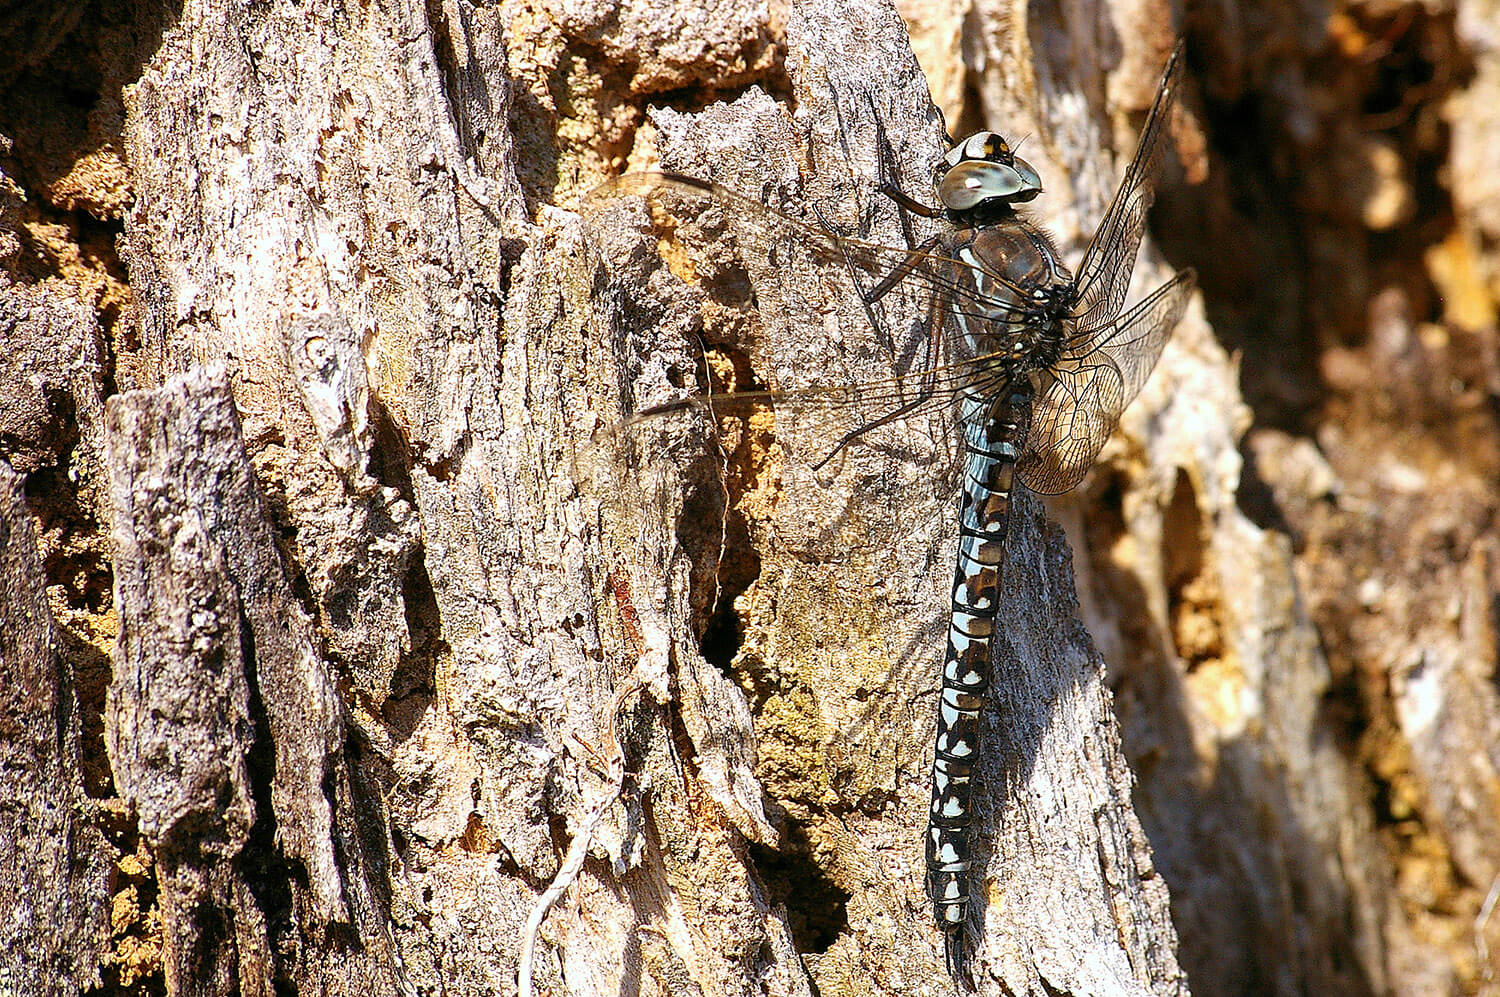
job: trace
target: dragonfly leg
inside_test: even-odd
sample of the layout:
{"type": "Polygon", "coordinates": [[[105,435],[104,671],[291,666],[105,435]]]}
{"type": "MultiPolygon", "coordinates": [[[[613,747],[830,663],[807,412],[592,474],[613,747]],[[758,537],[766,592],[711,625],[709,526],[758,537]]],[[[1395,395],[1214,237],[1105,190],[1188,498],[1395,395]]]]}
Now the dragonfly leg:
{"type": "Polygon", "coordinates": [[[917,246],[913,247],[906,259],[887,275],[868,292],[868,301],[873,304],[885,295],[893,287],[903,279],[941,243],[942,235],[935,235],[917,246]]]}
{"type": "MultiPolygon", "coordinates": [[[[871,300],[879,300],[900,280],[914,269],[921,255],[929,253],[941,243],[940,236],[929,239],[918,245],[910,216],[914,214],[927,219],[944,217],[944,209],[931,207],[907,194],[901,187],[896,156],[882,119],[875,109],[873,98],[867,95],[876,132],[876,144],[878,179],[877,190],[896,204],[907,247],[912,251],[905,262],[868,292],[871,300]]],[[[929,327],[927,339],[930,360],[936,357],[935,345],[939,330],[929,327]]]]}
{"type": "Polygon", "coordinates": [[[943,213],[942,209],[934,208],[919,201],[907,194],[891,181],[883,181],[877,187],[878,191],[888,197],[904,210],[928,218],[934,218],[941,217],[943,213]]]}
{"type": "Polygon", "coordinates": [[[839,441],[827,455],[812,465],[812,470],[819,471],[845,447],[866,433],[886,425],[917,409],[932,397],[932,390],[924,385],[912,399],[904,402],[897,407],[843,435],[839,441]]]}
{"type": "MultiPolygon", "coordinates": [[[[873,287],[867,287],[861,276],[861,272],[849,255],[849,248],[840,241],[840,252],[867,317],[872,327],[888,348],[894,353],[896,349],[896,341],[885,321],[876,311],[877,303],[902,280],[914,271],[940,243],[942,235],[935,235],[920,245],[912,248],[905,259],[877,282],[873,287]]],[[[830,232],[837,232],[821,206],[814,205],[813,210],[823,227],[830,232]]],[[[930,346],[934,330],[930,330],[927,337],[930,346]]]]}
{"type": "MultiPolygon", "coordinates": [[[[871,288],[867,288],[861,279],[859,269],[850,258],[848,249],[841,244],[840,251],[852,279],[867,309],[885,296],[897,284],[915,270],[917,266],[935,250],[941,242],[943,235],[937,234],[924,241],[920,245],[914,244],[915,235],[908,230],[908,256],[871,288]]],[[[813,210],[826,230],[838,233],[820,205],[814,205],[813,210]]],[[[879,324],[871,314],[871,321],[879,328],[879,324]]],[[[910,221],[903,217],[904,225],[910,221]]]]}
{"type": "Polygon", "coordinates": [[[937,236],[921,247],[914,248],[907,258],[879,281],[873,289],[867,287],[862,278],[860,270],[851,258],[843,236],[829,218],[821,205],[813,204],[812,210],[825,230],[839,237],[839,249],[847,270],[870,320],[877,331],[883,335],[887,332],[882,321],[872,312],[872,307],[902,279],[909,274],[924,254],[931,251],[936,245],[937,236]]]}
{"type": "Polygon", "coordinates": [[[900,184],[895,165],[895,155],[881,118],[875,111],[872,98],[871,111],[875,124],[879,181],[876,189],[895,203],[901,211],[901,220],[908,247],[914,246],[916,241],[907,212],[926,218],[936,218],[944,215],[943,208],[930,206],[905,193],[900,184]]]}

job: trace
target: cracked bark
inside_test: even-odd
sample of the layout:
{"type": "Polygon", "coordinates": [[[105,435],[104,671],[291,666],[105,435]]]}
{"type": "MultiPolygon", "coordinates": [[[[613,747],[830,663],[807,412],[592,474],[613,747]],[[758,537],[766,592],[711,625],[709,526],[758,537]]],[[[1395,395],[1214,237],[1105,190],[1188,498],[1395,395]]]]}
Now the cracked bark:
{"type": "MultiPolygon", "coordinates": [[[[697,293],[651,259],[652,240],[622,232],[635,270],[603,267],[577,220],[553,211],[523,222],[503,86],[484,91],[453,69],[458,52],[505,80],[493,22],[469,11],[429,32],[425,12],[392,9],[336,47],[272,12],[187,17],[138,84],[127,134],[141,174],[128,243],[147,357],[186,376],[110,410],[122,641],[112,702],[111,751],[121,788],[161,853],[170,979],[181,985],[319,978],[337,963],[325,941],[340,924],[363,940],[347,989],[383,975],[462,987],[509,976],[520,920],[551,876],[599,781],[588,752],[606,748],[611,690],[632,677],[646,690],[622,720],[628,787],[571,896],[545,922],[538,984],[578,992],[672,989],[680,979],[717,992],[947,992],[919,884],[933,687],[952,530],[934,499],[916,510],[886,491],[885,572],[800,562],[797,535],[825,498],[785,471],[775,520],[751,525],[761,567],[732,580],[745,639],[722,673],[699,650],[722,559],[699,519],[714,491],[688,479],[642,516],[568,479],[596,429],[617,415],[622,385],[639,402],[694,365],[697,293]],[[141,760],[179,751],[199,760],[201,776],[174,788],[141,760]],[[222,911],[221,951],[186,953],[196,908],[222,911]],[[224,391],[191,371],[225,357],[240,428],[226,418],[224,391]],[[187,619],[207,647],[149,666],[187,619]],[[399,100],[350,83],[355,67],[384,64],[399,100]],[[193,213],[174,207],[188,170],[201,177],[193,213]],[[173,716],[171,747],[151,747],[165,733],[125,717],[173,716]],[[178,688],[196,707],[152,706],[153,691],[178,688]],[[153,675],[151,666],[218,678],[210,686],[153,675]],[[258,854],[276,888],[236,871],[258,854]],[[928,527],[916,545],[893,531],[916,516],[928,527]],[[370,924],[404,924],[392,951],[370,924]],[[206,66],[184,59],[198,45],[222,54],[206,66]],[[774,673],[779,695],[745,693],[774,673]],[[350,767],[383,789],[362,797],[350,767]],[[388,832],[347,836],[358,819],[388,832]]],[[[1014,991],[1181,992],[1165,893],[1129,804],[1129,782],[1096,653],[1074,617],[1064,538],[1023,501],[1015,529],[1008,646],[983,827],[991,842],[981,971],[1014,991]]],[[[789,11],[785,51],[796,116],[753,94],[700,118],[662,112],[651,120],[665,162],[718,172],[748,191],[775,177],[798,199],[869,204],[874,111],[884,115],[910,176],[922,176],[942,136],[900,21],[889,8],[847,16],[813,5],[789,11]]],[[[756,283],[761,301],[817,306],[839,321],[771,322],[741,348],[757,375],[782,386],[819,363],[869,377],[879,359],[858,304],[822,274],[798,271],[756,283]]]]}
{"type": "MultiPolygon", "coordinates": [[[[107,432],[97,414],[101,360],[66,338],[84,366],[0,381],[17,403],[0,417],[27,474],[106,456],[118,625],[107,744],[118,791],[156,856],[167,983],[186,992],[513,991],[520,927],[611,778],[600,763],[619,748],[628,774],[577,881],[543,924],[537,981],[544,993],[950,993],[921,886],[921,842],[953,531],[920,434],[900,453],[852,453],[820,479],[806,465],[820,442],[785,421],[718,449],[701,435],[666,439],[636,480],[589,475],[596,434],[626,410],[679,395],[708,361],[772,387],[890,374],[891,349],[869,326],[842,273],[801,259],[684,261],[678,238],[624,205],[578,218],[567,209],[607,171],[653,158],[791,208],[820,205],[834,224],[898,243],[896,220],[873,190],[873,114],[890,130],[908,188],[920,192],[942,138],[903,26],[891,10],[828,4],[592,7],[397,5],[333,13],[203,2],[172,18],[129,95],[123,143],[135,197],[124,236],[138,337],[121,337],[107,432]],[[82,442],[46,406],[71,391],[82,442]]],[[[981,993],[1186,993],[1177,949],[1198,993],[1425,991],[1372,826],[1369,789],[1328,730],[1329,668],[1300,599],[1289,542],[1240,512],[1242,407],[1234,368],[1194,310],[1082,492],[1045,504],[1018,498],[1005,576],[1005,632],[982,772],[977,972],[981,993]]],[[[933,91],[970,94],[1041,170],[1049,189],[1035,207],[1066,249],[1080,250],[1117,180],[1173,36],[1165,6],[1006,8],[905,10],[946,62],[933,91]]],[[[1480,887],[1495,867],[1485,790],[1493,765],[1474,745],[1495,715],[1485,580],[1494,572],[1482,543],[1465,563],[1452,643],[1439,612],[1422,613],[1424,669],[1400,671],[1395,684],[1423,814],[1451,840],[1455,867],[1480,887]]],[[[80,902],[59,945],[80,965],[103,930],[98,883],[37,860],[28,881],[66,878],[80,902]]],[[[1311,468],[1308,482],[1280,480],[1286,510],[1316,492],[1317,462],[1266,444],[1260,460],[1311,468]]],[[[23,545],[8,542],[5,609],[36,599],[23,545]]],[[[1173,139],[1189,174],[1204,167],[1192,120],[1173,139]]],[[[896,295],[886,309],[899,342],[920,303],[896,295]]],[[[45,664],[45,632],[21,627],[27,665],[45,664]]],[[[26,771],[67,773],[71,732],[57,759],[40,752],[26,771]]],[[[31,993],[90,975],[43,967],[31,993]]],[[[1169,272],[1147,252],[1141,286],[1169,272]]]]}

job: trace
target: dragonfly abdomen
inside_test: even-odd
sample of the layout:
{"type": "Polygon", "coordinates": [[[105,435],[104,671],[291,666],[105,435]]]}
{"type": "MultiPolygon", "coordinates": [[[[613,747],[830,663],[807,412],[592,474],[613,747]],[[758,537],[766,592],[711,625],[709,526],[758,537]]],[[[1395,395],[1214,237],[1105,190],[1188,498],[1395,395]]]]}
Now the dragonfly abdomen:
{"type": "Polygon", "coordinates": [[[939,926],[952,937],[960,933],[968,913],[972,778],[979,747],[980,714],[989,684],[1001,570],[1022,421],[1031,399],[1028,381],[993,399],[966,395],[961,402],[967,465],[960,507],[960,533],[940,696],[927,846],[927,888],[939,926]]]}

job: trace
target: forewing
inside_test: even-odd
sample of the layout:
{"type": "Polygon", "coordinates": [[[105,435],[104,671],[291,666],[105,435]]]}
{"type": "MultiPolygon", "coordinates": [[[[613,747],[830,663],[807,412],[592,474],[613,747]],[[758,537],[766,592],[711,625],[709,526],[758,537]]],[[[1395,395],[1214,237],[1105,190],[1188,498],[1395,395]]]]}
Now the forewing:
{"type": "MultiPolygon", "coordinates": [[[[890,549],[889,537],[924,525],[929,509],[942,508],[956,481],[961,452],[951,428],[954,400],[960,386],[986,376],[986,359],[963,355],[962,343],[940,334],[954,299],[960,308],[979,308],[967,291],[975,282],[954,278],[959,263],[943,255],[864,243],[798,220],[712,182],[671,174],[640,174],[623,177],[590,194],[584,207],[592,224],[612,224],[602,209],[621,195],[645,196],[663,252],[711,279],[725,267],[741,266],[754,284],[789,264],[811,258],[841,279],[846,264],[873,286],[887,279],[925,314],[920,323],[937,346],[918,359],[893,355],[883,377],[868,355],[858,373],[836,356],[782,371],[795,382],[778,390],[728,390],[712,376],[715,346],[705,345],[698,393],[633,413],[598,438],[579,464],[587,487],[606,495],[623,492],[611,482],[654,482],[657,475],[721,476],[727,493],[745,442],[781,479],[777,531],[810,557],[839,558],[856,546],[890,549]]],[[[798,300],[797,317],[762,312],[761,320],[827,320],[826,302],[798,300]]],[[[664,479],[647,505],[672,500],[664,479]]],[[[751,299],[767,311],[774,301],[768,287],[751,299]]]]}
{"type": "Polygon", "coordinates": [[[1063,358],[1034,404],[1033,415],[1019,462],[1020,477],[1029,488],[1043,494],[1058,494],[1076,486],[1097,456],[1127,405],[1133,400],[1157,362],[1168,338],[1181,318],[1195,283],[1195,273],[1191,269],[1182,271],[1095,336],[1094,351],[1081,358],[1063,358]]]}
{"type": "MultiPolygon", "coordinates": [[[[921,286],[946,309],[962,314],[994,314],[1010,307],[1005,301],[977,298],[974,289],[979,282],[956,277],[967,266],[945,254],[940,245],[931,250],[887,246],[842,236],[819,224],[803,221],[713,181],[669,172],[631,173],[598,186],[586,196],[583,211],[590,212],[623,195],[644,197],[654,217],[670,225],[691,219],[712,233],[727,233],[740,260],[748,264],[767,262],[773,267],[790,245],[812,254],[818,262],[848,265],[867,289],[898,284],[921,286]]],[[[1026,300],[1025,292],[999,274],[988,274],[990,286],[1009,290],[1017,300],[1026,300]]],[[[929,359],[932,364],[951,362],[961,358],[936,356],[929,359]]]]}
{"type": "Polygon", "coordinates": [[[1135,155],[1109,208],[1089,244],[1077,275],[1079,295],[1072,313],[1079,340],[1070,346],[1079,355],[1089,350],[1091,334],[1108,326],[1123,306],[1150,205],[1154,199],[1154,186],[1163,155],[1172,108],[1183,78],[1182,61],[1183,48],[1180,42],[1170,57],[1148,116],[1135,155]]]}

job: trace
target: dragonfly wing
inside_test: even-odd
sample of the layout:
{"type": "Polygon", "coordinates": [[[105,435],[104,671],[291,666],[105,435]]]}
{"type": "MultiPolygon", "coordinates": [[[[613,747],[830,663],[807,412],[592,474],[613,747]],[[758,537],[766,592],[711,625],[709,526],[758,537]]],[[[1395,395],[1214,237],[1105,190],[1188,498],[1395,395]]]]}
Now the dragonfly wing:
{"type": "MultiPolygon", "coordinates": [[[[864,287],[915,286],[944,305],[993,314],[1008,307],[1005,301],[976,298],[974,291],[978,281],[958,279],[963,270],[974,268],[947,255],[940,243],[933,251],[890,246],[845,237],[821,225],[803,221],[713,181],[678,173],[630,173],[602,184],[586,195],[583,209],[589,216],[621,196],[644,197],[661,228],[676,230],[681,223],[690,221],[701,227],[709,238],[722,234],[734,244],[736,257],[746,266],[775,266],[790,251],[807,252],[818,263],[844,265],[856,273],[864,287]]],[[[1008,290],[1015,300],[1025,300],[1026,292],[999,274],[988,274],[990,286],[1008,290]]],[[[933,357],[930,364],[953,360],[949,357],[933,357]]]]}
{"type": "MultiPolygon", "coordinates": [[[[866,286],[900,294],[918,317],[910,326],[917,334],[886,358],[829,356],[782,365],[778,373],[785,381],[774,391],[725,391],[709,377],[700,377],[703,393],[634,413],[602,439],[602,449],[635,460],[656,446],[637,447],[636,442],[669,426],[682,428],[684,441],[710,434],[726,451],[735,426],[752,422],[769,427],[785,474],[826,485],[843,470],[865,479],[863,494],[884,489],[894,464],[920,468],[934,494],[951,495],[962,458],[952,426],[954,400],[960,388],[988,370],[993,359],[973,356],[967,342],[953,335],[949,311],[993,314],[1006,304],[978,299],[977,282],[958,261],[940,252],[891,247],[844,237],[812,221],[803,221],[717,183],[680,174],[646,173],[625,175],[594,190],[585,199],[583,212],[591,225],[606,225],[610,203],[623,198],[644,198],[663,255],[684,278],[702,277],[708,282],[737,270],[765,291],[755,298],[764,319],[781,322],[786,305],[805,312],[795,320],[828,321],[827,302],[789,299],[807,288],[775,291],[790,298],[779,302],[762,282],[809,260],[832,271],[853,270],[866,286]],[[685,262],[695,273],[682,273],[685,262]]],[[[842,532],[857,542],[890,529],[868,530],[859,526],[861,489],[854,489],[842,532]]],[[[835,551],[833,542],[809,545],[807,553],[821,556],[835,551]]],[[[1009,286],[997,275],[987,286],[1009,286]]],[[[615,471],[592,475],[604,481],[615,471]]],[[[672,451],[685,454],[689,443],[672,451]]]]}
{"type": "Polygon", "coordinates": [[[1077,344],[1077,353],[1088,352],[1088,335],[1109,325],[1123,306],[1149,209],[1154,199],[1154,185],[1162,159],[1170,114],[1183,78],[1182,45],[1178,44],[1169,60],[1130,165],[1080,264],[1077,276],[1079,294],[1072,314],[1081,342],[1077,344]]]}
{"type": "Polygon", "coordinates": [[[1043,494],[1057,494],[1072,489],[1083,476],[1112,430],[1114,420],[1106,413],[1123,411],[1123,381],[1120,371],[1109,357],[1102,357],[1052,372],[1041,393],[1034,402],[1025,440],[1018,463],[1021,480],[1033,491],[1043,494]]]}
{"type": "Polygon", "coordinates": [[[886,556],[919,538],[945,533],[961,472],[961,448],[954,444],[953,387],[939,382],[936,389],[917,378],[894,378],[885,384],[789,391],[744,391],[716,395],[704,393],[645,409],[598,433],[576,461],[574,475],[582,493],[603,499],[621,520],[645,517],[670,532],[686,512],[699,530],[745,506],[783,549],[810,562],[855,563],[886,556]]]}
{"type": "Polygon", "coordinates": [[[1035,402],[1018,467],[1023,481],[1031,490],[1045,494],[1058,494],[1076,486],[1102,449],[1125,407],[1133,400],[1157,362],[1169,336],[1182,317],[1195,283],[1195,273],[1190,269],[1181,272],[1096,335],[1092,352],[1082,357],[1064,357],[1035,402]]]}

